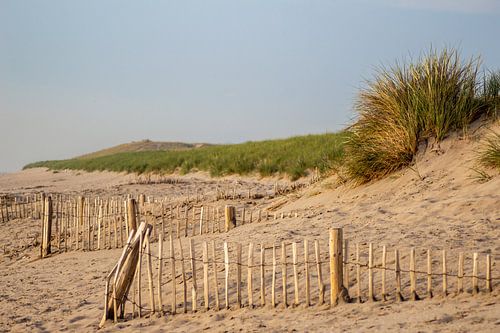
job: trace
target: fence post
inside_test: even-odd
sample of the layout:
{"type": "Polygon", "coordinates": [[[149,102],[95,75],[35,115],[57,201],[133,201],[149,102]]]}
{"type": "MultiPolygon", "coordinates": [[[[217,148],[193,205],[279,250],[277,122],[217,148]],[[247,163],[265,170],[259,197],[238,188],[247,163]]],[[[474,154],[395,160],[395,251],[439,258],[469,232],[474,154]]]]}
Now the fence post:
{"type": "Polygon", "coordinates": [[[130,198],[128,201],[127,206],[128,209],[127,214],[128,228],[129,232],[132,230],[137,230],[136,216],[137,208],[137,204],[135,200],[135,199],[130,198]]]}
{"type": "Polygon", "coordinates": [[[52,200],[50,196],[45,198],[44,207],[44,214],[43,221],[42,238],[41,253],[41,257],[44,258],[51,253],[51,246],[50,242],[51,238],[52,218],[52,200]]]}
{"type": "Polygon", "coordinates": [[[343,239],[343,228],[335,228],[330,230],[330,280],[331,284],[330,293],[330,302],[331,306],[337,305],[339,301],[345,302],[349,302],[349,297],[346,289],[343,285],[343,255],[342,251],[343,239]]]}
{"type": "Polygon", "coordinates": [[[226,205],[225,208],[225,232],[227,232],[231,229],[236,226],[236,218],[235,207],[226,205]]]}

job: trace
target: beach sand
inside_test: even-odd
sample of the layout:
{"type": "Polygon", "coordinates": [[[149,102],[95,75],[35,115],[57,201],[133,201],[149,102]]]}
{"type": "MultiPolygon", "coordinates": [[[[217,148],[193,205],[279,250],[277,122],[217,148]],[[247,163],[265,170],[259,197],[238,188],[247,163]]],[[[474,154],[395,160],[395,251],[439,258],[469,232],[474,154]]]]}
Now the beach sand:
{"type": "MultiPolygon", "coordinates": [[[[362,250],[362,261],[366,263],[369,243],[374,243],[375,264],[380,264],[382,244],[388,247],[388,265],[394,265],[393,251],[400,249],[402,268],[408,269],[409,249],[415,247],[417,255],[417,270],[426,270],[426,249],[433,250],[433,270],[440,272],[440,250],[448,251],[448,267],[451,272],[456,272],[459,252],[464,252],[466,276],[472,273],[472,252],[480,253],[480,274],[484,275],[484,255],[491,252],[493,277],[500,278],[500,176],[491,170],[492,179],[482,184],[473,178],[474,154],[485,131],[480,128],[471,132],[468,140],[452,136],[441,143],[438,150],[431,145],[418,155],[416,167],[398,172],[382,180],[357,187],[340,185],[334,176],[286,196],[238,201],[260,209],[282,203],[277,212],[297,211],[300,216],[243,225],[227,233],[195,236],[197,254],[201,252],[201,242],[215,240],[219,249],[224,240],[242,243],[245,249],[249,242],[268,246],[284,241],[320,240],[323,256],[327,253],[328,230],[332,227],[344,227],[344,236],[351,243],[350,260],[354,258],[354,244],[359,243],[362,250]]],[[[280,304],[275,310],[268,304],[262,309],[257,293],[253,296],[258,306],[254,309],[244,307],[218,311],[201,309],[196,313],[155,315],[133,320],[128,313],[126,320],[116,324],[109,321],[101,331],[146,332],[255,332],[401,331],[418,332],[500,332],[500,280],[494,280],[494,292],[472,295],[470,277],[464,280],[465,294],[456,295],[456,278],[449,277],[449,297],[442,296],[440,276],[434,280],[435,298],[425,298],[425,276],[419,276],[417,292],[425,299],[418,301],[396,302],[392,294],[388,301],[342,304],[331,309],[324,305],[315,305],[317,297],[314,281],[312,287],[313,306],[306,307],[302,297],[300,306],[283,309],[280,304]]],[[[0,259],[0,331],[26,332],[49,332],[58,331],[91,332],[97,330],[103,309],[104,279],[120,256],[121,249],[81,252],[55,253],[45,260],[39,259],[39,247],[33,246],[41,222],[29,219],[18,219],[0,225],[0,247],[4,252],[0,259]]],[[[177,198],[194,189],[213,194],[217,186],[238,186],[243,191],[249,186],[259,192],[271,194],[275,181],[287,182],[276,178],[242,177],[233,176],[214,180],[203,174],[175,176],[184,181],[176,184],[142,185],[133,183],[136,176],[103,172],[90,173],[71,171],[54,172],[41,169],[33,169],[0,176],[0,193],[31,193],[40,191],[97,196],[143,193],[159,197],[177,198]]],[[[164,306],[168,311],[170,290],[167,279],[168,270],[164,271],[166,286],[164,292],[164,306]]],[[[350,296],[357,295],[354,283],[355,268],[350,267],[350,296]]],[[[380,271],[375,271],[375,293],[380,297],[380,271]]],[[[388,272],[388,289],[394,291],[394,272],[388,272]]],[[[408,298],[408,275],[402,277],[404,293],[408,298]]],[[[221,294],[224,274],[220,266],[219,282],[221,294]]],[[[142,303],[148,304],[146,284],[142,303]]],[[[289,299],[293,301],[293,288],[290,283],[289,299]]],[[[362,291],[366,298],[367,285],[363,281],[362,291]]],[[[328,275],[328,266],[324,265],[324,280],[328,275]]],[[[156,253],[158,243],[154,243],[151,250],[156,253]]],[[[222,206],[225,201],[209,203],[222,206]]],[[[484,291],[484,281],[480,280],[480,288],[484,291]]],[[[181,300],[179,283],[177,301],[181,300]]],[[[361,275],[366,282],[366,270],[361,275]]]]}

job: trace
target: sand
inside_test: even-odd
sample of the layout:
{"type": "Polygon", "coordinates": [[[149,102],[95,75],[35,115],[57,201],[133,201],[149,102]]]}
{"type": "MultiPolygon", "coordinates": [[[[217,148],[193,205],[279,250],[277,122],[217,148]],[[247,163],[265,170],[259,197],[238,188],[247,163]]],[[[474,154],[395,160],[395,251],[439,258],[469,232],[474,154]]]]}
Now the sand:
{"type": "MultiPolygon", "coordinates": [[[[466,275],[471,273],[471,253],[480,252],[480,269],[484,270],[484,253],[491,253],[493,261],[493,277],[500,277],[500,176],[491,170],[492,179],[482,184],[473,178],[474,152],[478,150],[479,140],[487,131],[483,128],[475,128],[466,140],[453,135],[440,144],[439,150],[435,145],[421,146],[416,168],[403,170],[380,181],[354,188],[338,184],[334,176],[297,192],[279,197],[238,201],[259,208],[282,204],[276,212],[298,211],[301,216],[245,225],[226,233],[195,237],[199,254],[202,240],[216,240],[218,247],[224,239],[245,244],[251,241],[268,245],[284,240],[320,239],[325,253],[329,227],[341,226],[352,245],[358,242],[362,249],[362,259],[366,261],[368,243],[373,241],[378,264],[382,244],[390,249],[389,264],[393,266],[392,251],[400,248],[403,268],[407,268],[409,248],[417,248],[418,268],[425,270],[425,252],[429,247],[435,254],[432,267],[437,270],[440,266],[439,250],[447,249],[449,270],[456,271],[458,252],[466,253],[466,275]]],[[[493,293],[471,294],[470,279],[465,279],[466,294],[455,295],[456,279],[449,278],[450,295],[444,298],[440,293],[440,279],[436,278],[434,298],[398,303],[392,297],[386,302],[341,305],[332,309],[322,306],[281,308],[247,308],[160,316],[126,320],[116,325],[108,323],[102,331],[192,332],[203,331],[226,332],[280,332],[369,331],[448,332],[500,332],[500,281],[495,281],[493,293]]],[[[43,332],[64,331],[91,332],[97,330],[103,307],[104,277],[118,260],[121,250],[57,253],[44,260],[38,259],[39,249],[33,245],[40,222],[26,219],[0,224],[0,248],[8,248],[0,260],[0,331],[22,332],[27,331],[43,332]]],[[[184,181],[177,184],[144,185],[134,184],[135,176],[105,172],[90,173],[69,171],[55,173],[42,169],[33,169],[0,176],[0,193],[29,193],[41,190],[64,193],[94,195],[145,194],[176,199],[195,189],[212,194],[217,186],[255,187],[260,192],[270,194],[276,181],[287,183],[282,179],[261,179],[257,177],[212,179],[201,173],[185,176],[175,175],[184,181]]],[[[420,277],[417,292],[425,297],[425,277],[420,277]]],[[[380,294],[380,273],[375,274],[376,293],[380,294]]],[[[389,289],[394,288],[393,274],[389,273],[389,289]]],[[[403,282],[406,296],[409,284],[405,276],[403,282]]],[[[165,292],[164,303],[168,304],[169,288],[165,292]]],[[[355,287],[351,284],[350,293],[355,296],[355,287]]],[[[313,291],[313,303],[318,295],[313,291]]],[[[480,281],[480,287],[484,289],[484,281],[480,281]]],[[[157,251],[156,242],[151,249],[157,251]]],[[[366,295],[366,282],[362,290],[366,295]]]]}

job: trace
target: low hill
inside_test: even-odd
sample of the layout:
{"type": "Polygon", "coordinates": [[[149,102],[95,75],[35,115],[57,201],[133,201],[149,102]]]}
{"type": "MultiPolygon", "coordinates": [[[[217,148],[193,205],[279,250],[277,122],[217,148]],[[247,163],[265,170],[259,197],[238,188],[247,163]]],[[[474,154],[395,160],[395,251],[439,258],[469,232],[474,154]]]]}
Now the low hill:
{"type": "Polygon", "coordinates": [[[76,158],[87,159],[111,155],[118,153],[130,152],[149,151],[172,151],[185,150],[203,147],[210,146],[210,144],[200,143],[193,143],[171,142],[159,142],[153,141],[146,139],[147,140],[135,141],[131,142],[104,149],[91,153],[76,157],[76,158]]]}
{"type": "MultiPolygon", "coordinates": [[[[245,174],[258,173],[262,176],[285,174],[294,180],[306,175],[309,170],[317,169],[321,171],[328,170],[342,159],[344,142],[348,136],[345,132],[300,136],[283,139],[249,142],[238,144],[216,145],[204,145],[198,148],[171,149],[167,151],[154,151],[143,149],[141,144],[129,144],[124,147],[120,146],[78,158],[54,161],[44,161],[28,164],[23,168],[45,167],[56,170],[69,169],[91,171],[105,171],[144,173],[171,173],[176,172],[187,173],[199,170],[208,172],[213,176],[220,176],[232,174],[245,174]]],[[[156,147],[152,142],[145,145],[149,147],[156,147]]]]}

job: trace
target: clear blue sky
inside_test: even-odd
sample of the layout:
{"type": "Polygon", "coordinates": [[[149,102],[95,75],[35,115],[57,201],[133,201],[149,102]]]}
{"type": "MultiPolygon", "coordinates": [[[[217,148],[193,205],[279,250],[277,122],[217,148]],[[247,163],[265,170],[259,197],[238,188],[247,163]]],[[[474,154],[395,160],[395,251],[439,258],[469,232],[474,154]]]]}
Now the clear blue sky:
{"type": "Polygon", "coordinates": [[[66,1],[48,1],[0,0],[0,171],[14,171],[30,161],[66,158],[125,142],[144,139],[195,142],[229,143],[339,130],[352,121],[352,103],[364,78],[370,77],[375,66],[411,55],[417,56],[430,47],[454,46],[460,48],[464,56],[481,55],[484,64],[490,68],[500,68],[500,0],[334,0],[174,1],[66,1]]]}

